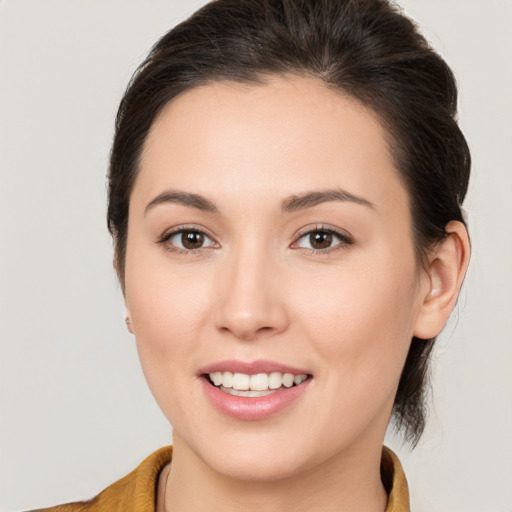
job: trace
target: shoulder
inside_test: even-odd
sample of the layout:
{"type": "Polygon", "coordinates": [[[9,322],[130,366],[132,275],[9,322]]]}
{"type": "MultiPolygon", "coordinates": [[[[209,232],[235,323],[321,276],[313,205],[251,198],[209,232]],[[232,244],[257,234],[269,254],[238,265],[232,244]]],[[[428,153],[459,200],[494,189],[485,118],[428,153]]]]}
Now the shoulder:
{"type": "Polygon", "coordinates": [[[95,497],[90,500],[64,504],[49,508],[33,510],[32,512],[127,512],[133,511],[142,512],[154,512],[156,487],[156,483],[160,472],[172,459],[172,447],[168,446],[158,450],[148,457],[133,471],[108,487],[95,497]]]}

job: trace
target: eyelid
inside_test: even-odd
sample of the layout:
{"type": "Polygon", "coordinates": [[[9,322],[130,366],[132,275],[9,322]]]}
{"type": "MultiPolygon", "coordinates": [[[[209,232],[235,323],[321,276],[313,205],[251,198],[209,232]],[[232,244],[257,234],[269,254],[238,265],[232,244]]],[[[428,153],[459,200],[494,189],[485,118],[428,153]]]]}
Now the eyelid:
{"type": "MultiPolygon", "coordinates": [[[[289,245],[293,249],[299,249],[316,255],[330,252],[344,248],[354,243],[353,237],[349,233],[342,229],[323,224],[318,224],[306,227],[302,229],[294,236],[294,241],[289,245]],[[307,235],[316,231],[320,231],[330,233],[338,238],[339,242],[332,246],[324,249],[320,249],[297,247],[298,242],[307,235]]],[[[180,225],[169,229],[159,236],[156,243],[163,246],[168,250],[172,252],[186,254],[199,254],[206,250],[214,248],[219,248],[220,244],[204,228],[193,225],[180,225]],[[186,231],[190,231],[200,233],[210,240],[214,244],[205,247],[201,247],[194,249],[186,249],[168,244],[169,240],[174,236],[186,231]]]]}
{"type": "Polygon", "coordinates": [[[167,230],[157,238],[156,244],[164,246],[167,251],[183,254],[199,254],[205,250],[209,250],[220,246],[213,236],[208,233],[205,229],[194,225],[179,225],[167,230]],[[194,249],[185,249],[174,245],[168,244],[169,240],[174,236],[186,231],[190,231],[202,234],[203,235],[214,243],[214,246],[211,245],[194,249]]]}
{"type": "Polygon", "coordinates": [[[354,244],[354,239],[349,233],[342,229],[323,224],[316,224],[318,225],[306,227],[301,230],[295,235],[294,240],[290,246],[291,248],[303,250],[313,254],[321,254],[331,252],[354,244]],[[318,231],[330,233],[335,236],[340,240],[339,243],[325,249],[320,249],[297,247],[297,244],[301,239],[315,231],[318,231]]]}

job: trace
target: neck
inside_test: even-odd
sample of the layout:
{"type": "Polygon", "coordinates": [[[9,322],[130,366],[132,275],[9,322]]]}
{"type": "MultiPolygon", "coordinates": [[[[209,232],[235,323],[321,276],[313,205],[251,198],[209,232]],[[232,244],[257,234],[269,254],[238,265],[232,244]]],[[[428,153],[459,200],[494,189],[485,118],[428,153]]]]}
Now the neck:
{"type": "Polygon", "coordinates": [[[356,450],[333,458],[293,476],[271,481],[244,481],[220,474],[200,460],[181,439],[175,439],[172,465],[166,484],[165,512],[183,512],[193,510],[203,510],[228,512],[243,510],[249,512],[282,512],[290,510],[297,512],[315,511],[330,512],[385,512],[387,496],[381,481],[380,470],[381,446],[377,446],[372,450],[356,450]]]}

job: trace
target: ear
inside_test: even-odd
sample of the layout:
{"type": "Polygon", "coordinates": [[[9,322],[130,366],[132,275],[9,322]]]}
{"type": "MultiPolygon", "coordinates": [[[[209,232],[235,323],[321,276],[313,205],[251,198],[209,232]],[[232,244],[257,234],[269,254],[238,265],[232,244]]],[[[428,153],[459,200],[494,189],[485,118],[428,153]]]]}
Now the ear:
{"type": "Polygon", "coordinates": [[[428,257],[427,279],[423,301],[415,321],[413,335],[418,338],[423,339],[433,338],[439,334],[445,325],[456,303],[462,283],[466,273],[470,257],[470,245],[469,238],[465,225],[458,221],[452,221],[445,228],[447,235],[433,250],[428,257]]]}
{"type": "Polygon", "coordinates": [[[131,334],[135,334],[133,325],[132,320],[130,308],[125,296],[124,304],[125,308],[125,323],[128,330],[131,334]]]}
{"type": "Polygon", "coordinates": [[[128,330],[131,334],[135,334],[129,310],[126,308],[125,318],[125,322],[128,330]]]}

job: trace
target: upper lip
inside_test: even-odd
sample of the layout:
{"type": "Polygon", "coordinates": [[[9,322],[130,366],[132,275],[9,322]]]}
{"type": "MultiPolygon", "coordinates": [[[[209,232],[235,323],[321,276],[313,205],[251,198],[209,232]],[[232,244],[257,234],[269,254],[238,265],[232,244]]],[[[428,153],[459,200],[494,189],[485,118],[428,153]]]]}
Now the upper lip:
{"type": "Polygon", "coordinates": [[[298,375],[311,374],[306,369],[294,367],[278,362],[266,360],[256,360],[251,362],[247,362],[234,360],[223,360],[206,365],[199,370],[199,374],[207,374],[217,372],[224,372],[228,371],[234,373],[240,373],[252,375],[259,373],[270,373],[274,372],[287,373],[298,375]]]}

